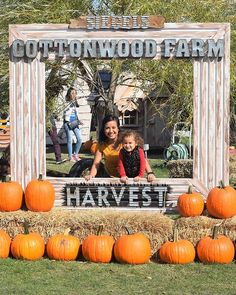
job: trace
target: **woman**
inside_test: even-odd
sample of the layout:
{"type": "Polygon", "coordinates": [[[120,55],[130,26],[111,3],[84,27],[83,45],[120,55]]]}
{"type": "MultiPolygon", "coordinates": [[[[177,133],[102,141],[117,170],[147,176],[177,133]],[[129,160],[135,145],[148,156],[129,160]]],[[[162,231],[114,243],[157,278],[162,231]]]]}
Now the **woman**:
{"type": "Polygon", "coordinates": [[[63,116],[64,120],[64,128],[66,133],[67,139],[67,146],[69,159],[71,162],[75,162],[81,160],[78,154],[80,150],[82,143],[81,136],[81,132],[78,124],[82,124],[78,117],[77,111],[77,107],[79,106],[76,99],[77,93],[77,92],[74,88],[70,87],[67,92],[66,97],[66,101],[70,103],[65,108],[63,116]],[[73,134],[75,134],[76,138],[76,142],[74,150],[74,154],[73,151],[73,141],[72,143],[73,134]],[[74,123],[76,123],[76,126],[73,126],[74,123]]]}
{"type": "MultiPolygon", "coordinates": [[[[107,115],[103,120],[101,129],[99,135],[99,141],[97,151],[95,155],[94,161],[89,175],[85,176],[85,180],[89,180],[94,177],[95,177],[98,171],[99,165],[103,157],[104,159],[104,165],[106,173],[105,177],[119,177],[118,161],[119,157],[119,153],[123,145],[118,141],[118,137],[120,129],[119,120],[116,116],[111,115],[107,115]]],[[[151,170],[149,163],[146,160],[146,164],[147,180],[152,182],[155,178],[155,176],[151,170]]]]}

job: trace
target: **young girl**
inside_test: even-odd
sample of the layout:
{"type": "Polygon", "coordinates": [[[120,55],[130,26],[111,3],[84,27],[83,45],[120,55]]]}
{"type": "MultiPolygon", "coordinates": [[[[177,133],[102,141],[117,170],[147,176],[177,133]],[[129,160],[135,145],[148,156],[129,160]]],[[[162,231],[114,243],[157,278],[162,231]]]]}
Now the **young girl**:
{"type": "Polygon", "coordinates": [[[78,119],[77,109],[78,105],[76,100],[77,92],[74,88],[70,87],[67,92],[66,97],[66,101],[70,103],[69,104],[64,111],[64,128],[66,133],[67,139],[67,146],[69,159],[71,162],[75,162],[80,160],[78,154],[82,145],[81,132],[78,126],[72,129],[71,128],[69,123],[78,119]],[[76,137],[76,142],[74,152],[73,154],[73,144],[72,139],[74,133],[76,137]]]}
{"type": "Polygon", "coordinates": [[[138,181],[144,177],[146,162],[143,147],[143,140],[138,133],[132,130],[128,130],[121,135],[121,140],[123,147],[120,151],[118,164],[120,177],[121,182],[126,182],[128,178],[134,178],[134,181],[138,181]]]}

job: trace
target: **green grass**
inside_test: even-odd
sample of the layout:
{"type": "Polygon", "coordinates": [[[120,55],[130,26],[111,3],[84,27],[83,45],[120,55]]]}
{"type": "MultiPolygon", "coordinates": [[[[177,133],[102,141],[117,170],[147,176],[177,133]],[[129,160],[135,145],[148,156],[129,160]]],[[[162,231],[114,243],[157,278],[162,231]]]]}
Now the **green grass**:
{"type": "MultiPolygon", "coordinates": [[[[55,175],[61,176],[59,175],[63,174],[62,176],[66,177],[74,163],[72,163],[68,161],[59,165],[56,165],[55,160],[55,156],[51,145],[46,148],[46,157],[47,175],[55,175]]],[[[150,165],[157,178],[167,178],[168,176],[168,169],[162,164],[164,164],[164,160],[162,155],[158,154],[151,154],[148,158],[150,165]]],[[[67,159],[68,157],[67,153],[67,149],[65,145],[61,145],[62,153],[62,157],[63,159],[67,159]]],[[[93,154],[88,153],[84,153],[83,150],[81,151],[83,152],[78,155],[82,158],[94,158],[93,154]]]]}
{"type": "Polygon", "coordinates": [[[104,294],[128,295],[139,294],[145,294],[150,295],[154,294],[185,295],[205,295],[236,294],[236,265],[233,263],[229,265],[206,265],[199,263],[195,263],[187,265],[170,265],[155,263],[152,262],[145,265],[121,265],[117,263],[103,264],[96,264],[76,261],[74,262],[61,262],[51,261],[45,258],[39,261],[21,261],[9,258],[0,261],[0,294],[28,294],[32,295],[51,294],[81,295],[104,294]]]}

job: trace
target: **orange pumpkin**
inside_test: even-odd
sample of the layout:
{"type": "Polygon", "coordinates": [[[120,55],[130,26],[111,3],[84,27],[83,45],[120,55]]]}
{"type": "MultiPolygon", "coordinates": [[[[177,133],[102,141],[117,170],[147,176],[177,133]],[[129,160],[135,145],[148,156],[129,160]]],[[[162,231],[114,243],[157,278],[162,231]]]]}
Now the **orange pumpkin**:
{"type": "Polygon", "coordinates": [[[98,144],[97,142],[94,142],[91,147],[90,150],[92,154],[95,154],[97,150],[98,144]]]}
{"type": "Polygon", "coordinates": [[[58,234],[54,235],[48,239],[48,241],[46,245],[46,250],[47,254],[50,259],[59,260],[71,261],[76,259],[78,255],[80,245],[80,241],[77,237],[70,235],[69,234],[70,229],[67,229],[64,234],[58,234]]]}
{"type": "Polygon", "coordinates": [[[82,253],[85,259],[92,262],[99,263],[107,263],[111,261],[113,248],[115,242],[113,238],[111,236],[107,235],[101,235],[102,230],[104,226],[99,226],[98,230],[97,235],[90,235],[86,238],[85,239],[82,244],[82,253]]]}
{"type": "Polygon", "coordinates": [[[223,182],[221,181],[219,187],[212,188],[208,195],[206,205],[209,214],[212,216],[223,219],[233,217],[236,213],[236,191],[233,187],[229,186],[224,186],[223,182]]]}
{"type": "Polygon", "coordinates": [[[191,263],[194,261],[195,257],[195,249],[193,245],[190,241],[186,240],[178,240],[178,231],[175,227],[174,232],[174,241],[168,241],[163,244],[160,249],[159,252],[160,259],[164,262],[172,264],[184,264],[191,263]]]}
{"type": "Polygon", "coordinates": [[[55,193],[54,189],[52,185],[49,181],[45,180],[42,179],[42,174],[41,176],[40,174],[39,179],[34,179],[29,182],[26,188],[25,193],[25,200],[27,208],[32,211],[39,212],[47,212],[51,210],[53,206],[55,198],[55,193]]]}
{"type": "Polygon", "coordinates": [[[23,190],[21,186],[18,182],[12,181],[11,181],[10,177],[5,179],[4,180],[4,181],[0,183],[0,211],[15,211],[20,209],[22,205],[23,199],[23,190]]]}
{"type": "Polygon", "coordinates": [[[85,151],[90,151],[93,143],[93,140],[91,136],[90,139],[83,143],[83,147],[85,151]]]}
{"type": "Polygon", "coordinates": [[[45,247],[43,238],[37,233],[29,233],[28,229],[28,225],[27,227],[25,223],[24,226],[24,234],[17,234],[15,238],[13,240],[11,244],[11,252],[13,256],[14,257],[18,259],[32,260],[36,260],[42,258],[43,254],[44,256],[45,247]]]}
{"type": "Polygon", "coordinates": [[[223,235],[218,235],[217,237],[217,233],[219,226],[219,224],[218,224],[214,226],[213,231],[212,237],[208,236],[201,239],[197,245],[197,252],[199,259],[201,262],[210,263],[214,263],[227,264],[233,261],[234,256],[235,254],[235,250],[233,242],[227,237],[223,235]]]}
{"type": "Polygon", "coordinates": [[[121,263],[136,264],[140,264],[147,263],[149,260],[151,256],[151,247],[149,239],[143,234],[141,233],[137,233],[131,234],[127,228],[128,234],[124,235],[119,238],[115,243],[114,248],[114,255],[116,260],[121,263]]]}
{"type": "Polygon", "coordinates": [[[196,192],[192,192],[192,186],[189,186],[188,191],[188,193],[183,194],[179,196],[178,200],[177,205],[178,210],[181,216],[188,217],[192,217],[201,215],[204,209],[204,200],[201,194],[196,192]]]}
{"type": "Polygon", "coordinates": [[[0,258],[7,258],[9,256],[11,240],[9,236],[4,230],[0,230],[0,258]]]}

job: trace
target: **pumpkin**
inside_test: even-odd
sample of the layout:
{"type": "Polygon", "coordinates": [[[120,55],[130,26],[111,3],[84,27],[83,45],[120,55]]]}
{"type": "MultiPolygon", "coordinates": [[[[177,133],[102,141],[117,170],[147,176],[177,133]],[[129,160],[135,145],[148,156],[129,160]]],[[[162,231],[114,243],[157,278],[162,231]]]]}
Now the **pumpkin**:
{"type": "Polygon", "coordinates": [[[48,239],[48,241],[46,245],[46,250],[47,254],[50,259],[59,260],[71,261],[76,259],[78,255],[80,245],[80,241],[77,237],[70,235],[69,234],[70,229],[68,229],[63,233],[65,234],[58,234],[54,235],[48,239]]]}
{"type": "Polygon", "coordinates": [[[15,211],[20,209],[22,205],[23,199],[23,191],[22,187],[18,182],[12,181],[11,181],[10,177],[6,177],[0,184],[0,211],[15,211]]]}
{"type": "Polygon", "coordinates": [[[121,263],[134,264],[140,264],[147,263],[149,260],[151,256],[151,247],[149,239],[143,234],[141,233],[131,233],[126,227],[126,229],[128,233],[129,234],[121,236],[115,243],[114,248],[114,255],[116,260],[121,263]]]}
{"type": "Polygon", "coordinates": [[[195,254],[195,249],[193,245],[190,241],[182,239],[180,241],[178,238],[178,232],[177,228],[174,228],[174,237],[173,241],[168,241],[166,242],[160,247],[159,254],[161,261],[172,264],[184,264],[191,263],[194,261],[196,253],[195,254]]]}
{"type": "Polygon", "coordinates": [[[11,240],[9,236],[4,230],[0,230],[0,258],[7,258],[9,256],[11,240]]]}
{"type": "Polygon", "coordinates": [[[97,142],[94,142],[91,147],[90,150],[92,154],[95,154],[97,150],[98,144],[97,142]]]}
{"type": "Polygon", "coordinates": [[[229,186],[224,186],[224,184],[221,180],[219,187],[212,188],[208,195],[206,205],[208,212],[211,216],[224,219],[227,218],[233,217],[236,213],[236,191],[233,187],[229,186]]]}
{"type": "Polygon", "coordinates": [[[85,151],[90,151],[93,143],[92,135],[90,138],[90,139],[83,143],[83,147],[85,151]]]}
{"type": "Polygon", "coordinates": [[[28,223],[24,223],[24,234],[17,234],[13,240],[11,244],[11,252],[13,256],[14,257],[18,259],[31,260],[35,260],[39,259],[44,255],[45,247],[43,238],[37,233],[29,233],[28,227],[28,223]]]}
{"type": "Polygon", "coordinates": [[[55,198],[55,193],[54,189],[52,185],[49,181],[45,180],[42,179],[42,175],[40,174],[38,179],[34,179],[29,182],[26,188],[25,193],[25,200],[27,208],[32,211],[39,212],[47,212],[51,210],[53,206],[55,198]]]}
{"type": "Polygon", "coordinates": [[[217,235],[217,234],[220,224],[216,224],[213,229],[213,232],[212,237],[208,236],[201,239],[197,245],[197,252],[200,262],[211,263],[229,264],[233,260],[235,253],[234,245],[232,241],[227,237],[223,235],[217,235]]]}
{"type": "Polygon", "coordinates": [[[179,212],[181,216],[186,217],[192,217],[201,215],[204,209],[204,200],[201,194],[196,192],[192,192],[192,186],[189,186],[188,191],[187,193],[180,195],[178,199],[177,206],[179,212]]]}
{"type": "Polygon", "coordinates": [[[107,235],[102,235],[103,226],[99,226],[98,230],[97,235],[90,235],[84,239],[83,243],[82,244],[82,253],[85,259],[92,262],[99,263],[107,263],[111,261],[113,248],[115,242],[113,238],[111,236],[107,235]]]}

